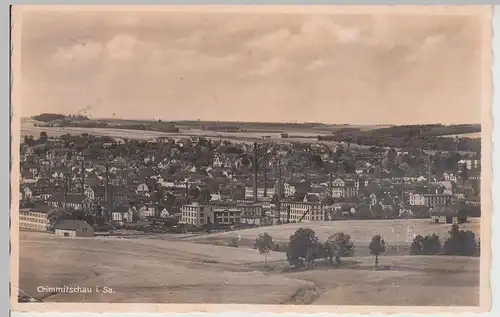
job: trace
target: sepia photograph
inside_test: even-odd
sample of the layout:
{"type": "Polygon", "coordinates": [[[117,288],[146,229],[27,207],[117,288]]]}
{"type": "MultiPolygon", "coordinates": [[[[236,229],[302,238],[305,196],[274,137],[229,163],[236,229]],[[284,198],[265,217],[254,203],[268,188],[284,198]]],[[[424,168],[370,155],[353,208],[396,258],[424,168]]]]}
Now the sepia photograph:
{"type": "Polygon", "coordinates": [[[213,304],[226,311],[237,305],[279,313],[281,307],[297,312],[340,312],[343,306],[354,313],[369,305],[381,312],[402,306],[405,313],[421,308],[433,311],[486,311],[490,306],[491,128],[491,11],[489,6],[452,7],[222,6],[67,6],[14,6],[12,69],[13,87],[11,229],[11,299],[14,311],[65,311],[60,304],[71,304],[74,311],[91,311],[93,304],[104,304],[99,312],[127,310],[127,304],[144,304],[142,312],[160,312],[164,303],[178,312],[196,311],[213,304]]]}

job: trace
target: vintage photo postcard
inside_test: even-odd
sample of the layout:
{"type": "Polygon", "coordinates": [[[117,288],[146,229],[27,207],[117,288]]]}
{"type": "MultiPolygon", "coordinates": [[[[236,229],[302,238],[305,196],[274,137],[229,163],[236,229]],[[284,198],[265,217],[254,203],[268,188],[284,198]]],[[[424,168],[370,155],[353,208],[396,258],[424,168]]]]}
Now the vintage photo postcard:
{"type": "Polygon", "coordinates": [[[13,8],[12,105],[11,307],[14,312],[220,312],[224,311],[317,313],[430,312],[480,312],[490,310],[490,284],[492,77],[491,8],[487,6],[454,7],[216,6],[21,6],[13,8]]]}

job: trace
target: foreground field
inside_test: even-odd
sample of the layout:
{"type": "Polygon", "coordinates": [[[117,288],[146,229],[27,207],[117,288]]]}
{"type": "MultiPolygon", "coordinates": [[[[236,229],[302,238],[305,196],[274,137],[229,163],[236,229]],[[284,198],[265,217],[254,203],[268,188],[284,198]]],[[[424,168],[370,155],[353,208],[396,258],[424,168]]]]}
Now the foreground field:
{"type": "MultiPolygon", "coordinates": [[[[448,224],[435,224],[429,219],[390,219],[388,220],[355,220],[299,223],[242,230],[235,232],[226,232],[214,234],[197,236],[184,238],[183,240],[200,243],[216,244],[225,244],[238,235],[241,239],[240,246],[250,247],[259,233],[268,232],[276,243],[284,243],[288,242],[290,236],[299,228],[309,228],[313,229],[320,240],[324,241],[331,235],[337,232],[343,232],[350,235],[352,240],[356,246],[356,255],[369,255],[368,246],[373,236],[379,234],[384,238],[387,244],[387,252],[391,255],[409,255],[409,247],[415,235],[430,235],[434,233],[438,234],[443,244],[452,225],[448,224]]],[[[478,239],[480,235],[480,218],[471,218],[469,223],[460,225],[461,229],[473,231],[478,239]]]]}
{"type": "Polygon", "coordinates": [[[382,271],[373,271],[373,257],[358,257],[346,259],[346,266],[336,269],[320,263],[314,270],[295,272],[285,271],[284,253],[274,252],[269,257],[270,270],[265,270],[263,258],[257,251],[246,248],[234,248],[185,242],[144,239],[66,238],[30,232],[20,232],[20,288],[33,297],[49,302],[76,302],[199,303],[293,304],[362,305],[455,305],[469,306],[478,305],[479,291],[479,258],[386,256],[381,258],[382,271]],[[51,294],[37,293],[37,286],[57,287],[62,285],[88,287],[94,290],[96,286],[112,288],[113,293],[67,293],[51,294]]]}

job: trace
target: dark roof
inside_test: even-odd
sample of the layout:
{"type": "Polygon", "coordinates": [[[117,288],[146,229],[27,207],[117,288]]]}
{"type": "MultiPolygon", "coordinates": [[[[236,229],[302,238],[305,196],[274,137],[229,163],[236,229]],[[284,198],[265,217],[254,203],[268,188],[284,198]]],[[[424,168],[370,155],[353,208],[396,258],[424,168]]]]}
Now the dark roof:
{"type": "Polygon", "coordinates": [[[311,187],[309,191],[311,193],[323,193],[328,191],[329,190],[325,187],[311,187]]]}
{"type": "Polygon", "coordinates": [[[307,201],[310,202],[318,202],[319,200],[319,198],[315,195],[307,195],[306,198],[307,201]]]}
{"type": "MultiPolygon", "coordinates": [[[[67,203],[71,203],[76,204],[81,203],[87,198],[85,195],[72,193],[68,193],[66,199],[67,203]]],[[[64,193],[55,193],[47,199],[47,201],[56,202],[64,202],[65,200],[64,193]]]]}
{"type": "Polygon", "coordinates": [[[431,216],[448,216],[452,217],[453,216],[457,216],[461,213],[467,213],[467,209],[465,206],[458,204],[447,204],[449,205],[441,206],[436,206],[430,209],[429,213],[430,212],[431,216]]]}
{"type": "Polygon", "coordinates": [[[128,211],[130,207],[129,205],[121,205],[114,207],[112,210],[112,212],[124,213],[128,212],[128,211]]]}
{"type": "Polygon", "coordinates": [[[31,212],[48,213],[56,208],[46,205],[37,205],[30,209],[31,212]]]}
{"type": "Polygon", "coordinates": [[[55,229],[66,230],[76,230],[81,227],[84,226],[88,226],[88,223],[82,220],[64,220],[55,226],[55,229]]]}
{"type": "Polygon", "coordinates": [[[21,173],[22,177],[26,179],[30,179],[33,178],[33,174],[28,170],[23,170],[21,173]]]}

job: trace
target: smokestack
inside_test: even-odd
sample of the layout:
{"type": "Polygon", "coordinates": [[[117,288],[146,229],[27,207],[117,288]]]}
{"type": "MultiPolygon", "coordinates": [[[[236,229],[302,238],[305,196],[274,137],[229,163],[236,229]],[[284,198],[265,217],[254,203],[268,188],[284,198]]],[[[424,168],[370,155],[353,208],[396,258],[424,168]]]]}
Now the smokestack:
{"type": "Polygon", "coordinates": [[[83,195],[85,191],[85,186],[84,188],[85,183],[85,179],[84,162],[84,157],[82,157],[81,164],[81,191],[83,195]]]}
{"type": "Polygon", "coordinates": [[[66,175],[65,178],[66,180],[67,178],[66,184],[67,182],[67,191],[70,192],[71,192],[72,184],[73,186],[72,181],[72,177],[71,179],[70,175],[66,175]]]}
{"type": "Polygon", "coordinates": [[[329,185],[328,183],[329,189],[329,193],[330,197],[334,198],[333,197],[333,176],[331,171],[329,174],[329,185]]]}
{"type": "Polygon", "coordinates": [[[401,205],[404,205],[404,193],[405,185],[405,181],[403,178],[403,184],[401,192],[401,200],[400,198],[401,202],[401,205]]]}
{"type": "Polygon", "coordinates": [[[264,197],[267,197],[267,170],[265,164],[263,169],[264,175],[264,197]]]}
{"type": "Polygon", "coordinates": [[[67,205],[68,189],[69,189],[68,182],[68,174],[65,174],[64,179],[65,177],[64,192],[64,208],[67,212],[67,205]]]}
{"type": "Polygon", "coordinates": [[[257,194],[257,170],[258,172],[257,165],[257,152],[258,146],[256,141],[254,144],[254,148],[253,167],[253,198],[254,202],[257,202],[258,201],[257,194]]]}
{"type": "MultiPolygon", "coordinates": [[[[110,204],[109,182],[109,165],[107,161],[105,164],[105,202],[107,210],[108,216],[110,216],[111,215],[110,204]]],[[[108,219],[111,219],[111,217],[108,217],[108,219]]]]}
{"type": "Polygon", "coordinates": [[[428,156],[428,182],[430,185],[431,181],[431,155],[429,151],[428,156]]]}
{"type": "Polygon", "coordinates": [[[278,179],[277,198],[276,207],[277,211],[277,215],[280,219],[281,215],[281,199],[283,194],[282,191],[282,181],[281,166],[281,162],[282,161],[278,160],[278,170],[279,174],[278,179]]]}

